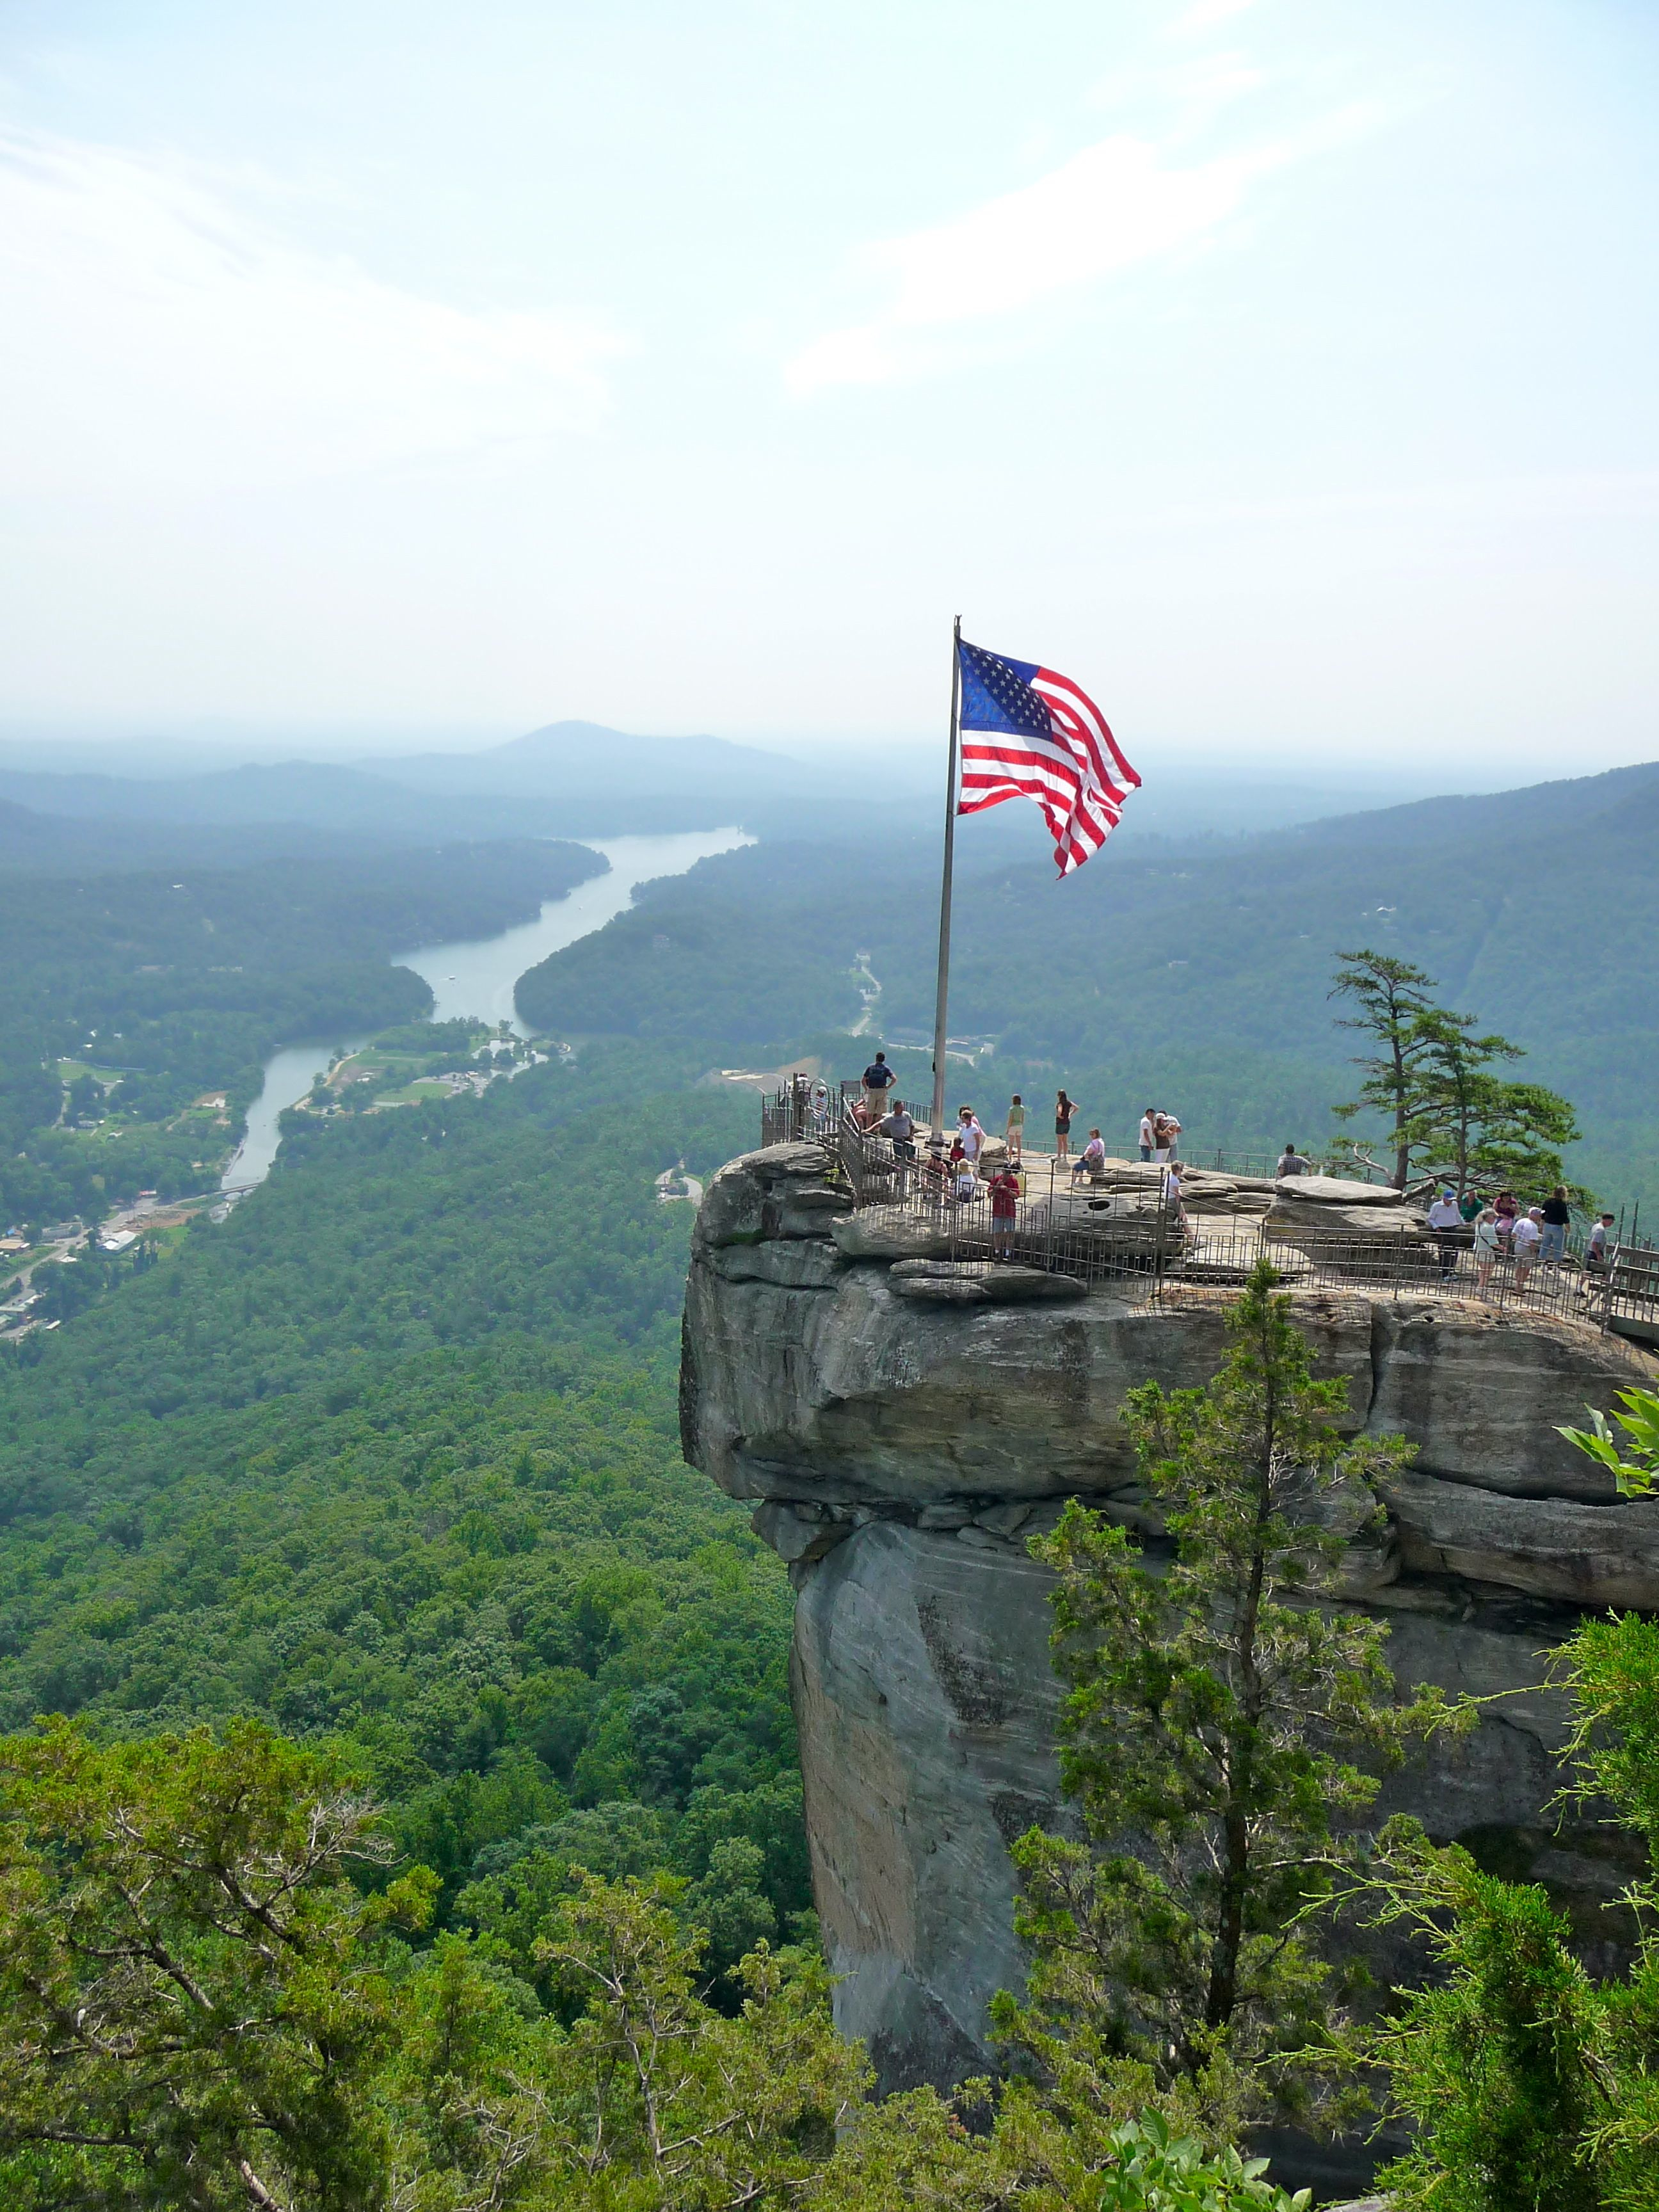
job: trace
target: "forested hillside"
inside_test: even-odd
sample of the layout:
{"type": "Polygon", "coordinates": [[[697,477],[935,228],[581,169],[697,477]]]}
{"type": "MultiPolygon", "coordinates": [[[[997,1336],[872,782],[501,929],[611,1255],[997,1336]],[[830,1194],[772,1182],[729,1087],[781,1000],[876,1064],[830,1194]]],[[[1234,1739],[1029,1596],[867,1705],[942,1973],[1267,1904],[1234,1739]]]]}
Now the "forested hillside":
{"type": "Polygon", "coordinates": [[[681,1158],[703,1173],[751,1139],[752,1099],[653,1086],[683,1074],[612,1050],[575,1067],[546,1066],[474,1099],[347,1122],[297,1122],[273,1177],[224,1224],[193,1231],[179,1251],[55,1334],[9,1352],[0,1382],[0,1725],[58,1710],[119,1735],[251,1712],[298,1736],[344,1739],[395,1807],[403,1847],[444,1876],[447,1897],[489,1877],[464,1911],[509,1923],[515,1888],[573,1852],[603,1871],[671,1863],[699,1877],[723,1838],[750,1838],[744,1929],[766,1933],[808,1904],[785,1671],[791,1597],[781,1569],[734,1508],[679,1463],[673,1385],[690,1207],[658,1202],[653,1177],[681,1158]]]}
{"type": "Polygon", "coordinates": [[[8,951],[0,987],[0,1222],[91,1212],[147,1184],[172,1191],[195,1187],[200,1133],[167,1126],[204,1090],[226,1093],[227,1143],[259,1084],[261,1062],[278,1043],[372,1030],[425,1012],[432,1000],[421,977],[390,965],[391,956],[419,942],[488,934],[521,920],[605,866],[586,847],[527,842],[334,860],[277,860],[251,867],[0,880],[0,935],[8,951]]]}
{"type": "MultiPolygon", "coordinates": [[[[1395,809],[1232,843],[1112,848],[1061,884],[1043,860],[1017,866],[976,865],[972,823],[960,837],[952,963],[951,1033],[995,1041],[974,1078],[980,1091],[1072,1089],[1089,1117],[1127,1132],[1150,1097],[1177,1109],[1194,1145],[1263,1148],[1324,1135],[1330,1105],[1352,1095],[1348,1041],[1334,1026],[1328,994],[1334,951],[1367,943],[1424,966],[1448,1001],[1526,1049],[1525,1073],[1574,1100],[1586,1137],[1571,1157],[1581,1179],[1626,1198],[1659,1191],[1659,1114],[1651,1092],[1651,1038],[1659,1030],[1659,769],[1639,769],[1521,793],[1395,809]]],[[[702,863],[686,878],[650,888],[634,911],[536,969],[520,986],[520,1006],[540,1025],[702,1043],[710,1057],[770,1054],[856,1020],[862,1003],[851,970],[862,951],[882,988],[872,1034],[923,1037],[931,1029],[937,910],[937,844],[918,839],[841,848],[763,845],[702,863]]]]}

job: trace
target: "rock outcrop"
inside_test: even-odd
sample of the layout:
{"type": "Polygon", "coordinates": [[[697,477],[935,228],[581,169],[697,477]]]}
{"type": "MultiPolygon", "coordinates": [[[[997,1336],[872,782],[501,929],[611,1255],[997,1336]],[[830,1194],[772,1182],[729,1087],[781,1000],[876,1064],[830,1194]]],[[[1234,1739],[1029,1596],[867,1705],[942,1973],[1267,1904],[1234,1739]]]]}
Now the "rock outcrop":
{"type": "MultiPolygon", "coordinates": [[[[1053,1745],[1058,1694],[1048,1656],[1049,1577],[1025,1547],[1077,1495],[1155,1534],[1118,1414],[1127,1389],[1151,1377],[1173,1388],[1201,1384],[1223,1358],[1224,1303],[1215,1292],[1169,1286],[1158,1302],[1068,1285],[1057,1294],[960,1295],[980,1286],[914,1237],[848,1214],[812,1146],[779,1146],[733,1163],[710,1182],[696,1227],[686,1310],[681,1401],[685,1454],[735,1497],[755,1501],[757,1528],[787,1562],[799,1596],[793,1665],[816,1890],[845,2029],[866,2037],[884,2083],[952,2081],[986,2066],[985,2007],[994,1991],[1020,1984],[1007,1844],[1035,1821],[1066,1826],[1053,1745]]],[[[1627,1874],[1601,1836],[1556,1830],[1547,1814],[1565,1718],[1559,1695],[1538,1685],[1542,1650],[1570,1632],[1581,1607],[1659,1607],[1659,1504],[1619,1503],[1609,1481],[1555,1433],[1636,1378],[1639,1355],[1573,1320],[1492,1312],[1449,1296],[1352,1291],[1300,1294],[1295,1308],[1322,1372],[1346,1382],[1352,1432],[1404,1432],[1419,1454],[1383,1492],[1389,1524],[1352,1554],[1348,1593],[1389,1620],[1391,1662],[1401,1680],[1504,1696],[1465,1744],[1439,1750],[1389,1781],[1381,1810],[1404,1808],[1514,1872],[1534,1868],[1589,1925],[1627,1874]]],[[[1324,1202],[1362,1209],[1346,1188],[1324,1202]]]]}

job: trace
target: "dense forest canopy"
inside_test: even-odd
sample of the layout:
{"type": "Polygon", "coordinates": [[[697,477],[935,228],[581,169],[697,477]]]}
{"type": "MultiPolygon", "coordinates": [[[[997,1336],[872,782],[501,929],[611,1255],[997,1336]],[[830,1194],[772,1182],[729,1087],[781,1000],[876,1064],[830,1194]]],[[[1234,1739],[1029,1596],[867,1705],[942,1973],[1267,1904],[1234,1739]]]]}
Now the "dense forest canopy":
{"type": "Polygon", "coordinates": [[[259,1086],[261,1063],[281,1042],[362,1033],[424,1013],[432,1001],[427,983],[390,957],[419,943],[489,934],[526,918],[606,865],[583,847],[524,841],[489,846],[458,845],[348,860],[276,860],[250,867],[62,878],[0,878],[0,930],[9,954],[0,981],[0,1224],[95,1211],[146,1186],[170,1194],[202,1187],[203,1131],[176,1121],[204,1091],[224,1091],[230,1132],[259,1086]]]}
{"type": "Polygon", "coordinates": [[[723,1835],[756,1841],[773,1929],[808,1903],[785,1674],[790,1596],[780,1568],[732,1507],[679,1462],[673,1376],[690,1208],[659,1202],[653,1177],[681,1159],[704,1174],[749,1139],[752,1107],[713,1091],[653,1091],[650,1064],[616,1051],[537,1069],[485,1096],[339,1122],[296,1121],[272,1180],[234,1212],[52,1335],[13,1352],[0,1382],[0,1711],[9,1726],[55,1709],[121,1734],[252,1713],[297,1736],[348,1739],[397,1808],[406,1843],[457,1893],[474,1873],[495,1883],[478,1908],[499,1914],[522,1836],[622,1872],[672,1861],[696,1876],[723,1835]]]}

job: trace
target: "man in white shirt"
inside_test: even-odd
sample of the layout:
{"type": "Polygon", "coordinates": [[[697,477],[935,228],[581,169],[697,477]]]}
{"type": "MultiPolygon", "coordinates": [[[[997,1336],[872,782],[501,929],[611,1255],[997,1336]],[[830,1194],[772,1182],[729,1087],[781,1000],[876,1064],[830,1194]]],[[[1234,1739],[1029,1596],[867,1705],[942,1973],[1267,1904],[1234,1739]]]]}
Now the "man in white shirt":
{"type": "Polygon", "coordinates": [[[1155,1129],[1155,1109],[1149,1105],[1144,1111],[1139,1125],[1139,1157],[1142,1162],[1150,1163],[1152,1159],[1156,1142],[1155,1129]]]}
{"type": "Polygon", "coordinates": [[[1457,1234],[1462,1227],[1462,1215],[1453,1190],[1446,1186],[1428,1210],[1428,1224],[1436,1235],[1440,1262],[1440,1273],[1443,1281],[1451,1276],[1456,1265],[1457,1234]]]}
{"type": "Polygon", "coordinates": [[[985,1140],[985,1133],[970,1107],[964,1106],[958,1109],[959,1127],[957,1132],[963,1159],[972,1171],[977,1174],[981,1152],[985,1140]]]}
{"type": "Polygon", "coordinates": [[[1276,1166],[1275,1174],[1278,1178],[1304,1176],[1312,1171],[1312,1162],[1299,1153],[1292,1142],[1288,1140],[1276,1166]]]}
{"type": "Polygon", "coordinates": [[[1540,1209],[1535,1207],[1516,1218],[1511,1234],[1510,1243],[1515,1261],[1515,1287],[1517,1294],[1525,1289],[1542,1241],[1542,1227],[1540,1209]]]}

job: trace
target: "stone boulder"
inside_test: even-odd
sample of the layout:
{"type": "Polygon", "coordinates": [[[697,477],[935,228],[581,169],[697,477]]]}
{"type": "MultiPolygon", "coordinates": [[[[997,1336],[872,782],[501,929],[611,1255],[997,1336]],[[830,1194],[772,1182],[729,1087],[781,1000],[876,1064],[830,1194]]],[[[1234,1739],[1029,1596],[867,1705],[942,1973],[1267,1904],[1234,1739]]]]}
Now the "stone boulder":
{"type": "Polygon", "coordinates": [[[1276,1199],[1263,1218],[1269,1236],[1279,1231],[1311,1231],[1327,1237],[1344,1235],[1366,1240],[1397,1237],[1422,1240],[1427,1234],[1426,1216],[1415,1209],[1400,1205],[1369,1206],[1307,1201],[1285,1194],[1276,1199]]]}
{"type": "Polygon", "coordinates": [[[1281,1177],[1271,1185],[1279,1198],[1322,1205],[1392,1206],[1401,1204],[1401,1194],[1393,1187],[1319,1175],[1281,1177]]]}
{"type": "Polygon", "coordinates": [[[948,1231],[937,1218],[878,1206],[844,1216],[831,1224],[830,1232],[838,1250],[846,1259],[897,1261],[920,1259],[949,1260],[951,1244],[948,1231]]]}
{"type": "Polygon", "coordinates": [[[889,1286],[896,1295],[921,1301],[1007,1304],[1070,1301],[1087,1296],[1087,1285],[1079,1278],[1008,1263],[994,1263],[988,1268],[980,1263],[916,1259],[897,1261],[890,1271],[889,1286]]]}
{"type": "Polygon", "coordinates": [[[766,1147],[727,1164],[708,1182],[696,1214],[693,1241],[706,1249],[793,1237],[823,1237],[831,1219],[851,1206],[850,1198],[828,1188],[829,1158],[823,1146],[811,1143],[791,1143],[766,1147]]]}
{"type": "Polygon", "coordinates": [[[1659,1499],[1593,1505],[1540,1497],[1511,1498],[1407,1469],[1383,1481],[1380,1491],[1397,1528],[1403,1561],[1408,1568],[1515,1589],[1595,1610],[1614,1607],[1659,1611],[1659,1499]]]}

